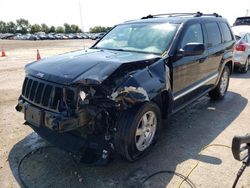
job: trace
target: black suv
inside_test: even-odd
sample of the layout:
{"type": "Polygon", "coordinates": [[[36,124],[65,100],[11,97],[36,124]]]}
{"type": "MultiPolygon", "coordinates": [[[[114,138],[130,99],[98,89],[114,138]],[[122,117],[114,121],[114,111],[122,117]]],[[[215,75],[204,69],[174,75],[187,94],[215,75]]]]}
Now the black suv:
{"type": "Polygon", "coordinates": [[[129,161],[137,160],[148,151],[156,140],[160,132],[162,118],[166,118],[200,97],[208,93],[212,99],[222,99],[227,91],[230,75],[233,69],[232,55],[235,38],[226,20],[217,14],[203,14],[199,12],[191,14],[178,14],[150,15],[139,20],[130,21],[117,25],[89,49],[67,53],[28,64],[25,68],[26,76],[16,110],[23,112],[27,124],[35,130],[39,135],[57,146],[69,151],[84,154],[91,154],[91,159],[98,161],[106,160],[110,153],[117,152],[129,161]]]}

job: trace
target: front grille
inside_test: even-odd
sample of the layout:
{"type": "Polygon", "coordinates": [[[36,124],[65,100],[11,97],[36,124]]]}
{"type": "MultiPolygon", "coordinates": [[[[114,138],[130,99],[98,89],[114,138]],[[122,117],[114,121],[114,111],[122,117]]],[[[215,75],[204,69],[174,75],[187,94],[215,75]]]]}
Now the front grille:
{"type": "Polygon", "coordinates": [[[68,106],[73,107],[72,104],[74,104],[75,92],[70,89],[64,88],[63,86],[51,84],[51,83],[43,81],[28,77],[26,77],[24,81],[22,91],[22,95],[27,101],[46,108],[58,111],[62,111],[63,110],[68,106]],[[65,95],[65,100],[63,95],[64,91],[67,95],[67,93],[72,93],[69,96],[65,95]]]}

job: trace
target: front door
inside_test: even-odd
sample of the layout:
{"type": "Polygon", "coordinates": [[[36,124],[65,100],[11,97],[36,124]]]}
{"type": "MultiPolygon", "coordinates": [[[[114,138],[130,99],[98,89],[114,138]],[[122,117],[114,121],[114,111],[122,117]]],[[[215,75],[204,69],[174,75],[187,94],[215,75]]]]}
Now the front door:
{"type": "MultiPolygon", "coordinates": [[[[192,56],[184,56],[175,58],[173,59],[178,59],[172,63],[173,69],[173,85],[174,105],[174,109],[180,107],[183,103],[188,101],[192,99],[196,94],[193,92],[196,90],[199,83],[203,78],[203,76],[201,73],[202,67],[205,60],[206,62],[206,53],[205,51],[202,55],[192,56]]],[[[189,26],[188,27],[183,35],[182,39],[179,45],[181,50],[186,44],[191,43],[204,43],[204,37],[201,24],[197,23],[189,26]]]]}

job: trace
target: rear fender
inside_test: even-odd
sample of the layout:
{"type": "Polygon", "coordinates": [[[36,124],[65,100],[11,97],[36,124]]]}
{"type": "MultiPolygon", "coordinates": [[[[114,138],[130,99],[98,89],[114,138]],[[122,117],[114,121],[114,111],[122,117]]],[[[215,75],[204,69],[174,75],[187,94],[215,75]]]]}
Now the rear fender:
{"type": "Polygon", "coordinates": [[[226,65],[229,66],[230,70],[230,74],[232,74],[234,68],[233,59],[233,52],[231,51],[229,51],[225,53],[224,54],[221,61],[219,68],[219,73],[218,78],[216,82],[216,86],[217,85],[220,79],[219,78],[221,77],[223,70],[226,65]]]}

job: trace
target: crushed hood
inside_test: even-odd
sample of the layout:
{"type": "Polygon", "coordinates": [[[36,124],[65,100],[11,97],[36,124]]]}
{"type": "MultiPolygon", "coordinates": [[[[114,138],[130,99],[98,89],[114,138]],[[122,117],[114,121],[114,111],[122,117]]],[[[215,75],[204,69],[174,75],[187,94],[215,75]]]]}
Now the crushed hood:
{"type": "Polygon", "coordinates": [[[65,84],[76,83],[84,80],[84,83],[100,84],[107,78],[117,69],[123,64],[128,64],[136,62],[141,63],[147,60],[158,59],[160,56],[149,54],[140,53],[132,52],[116,51],[95,49],[87,49],[89,50],[84,50],[67,53],[44,59],[31,63],[26,66],[26,73],[33,76],[46,80],[58,83],[65,84]]]}

